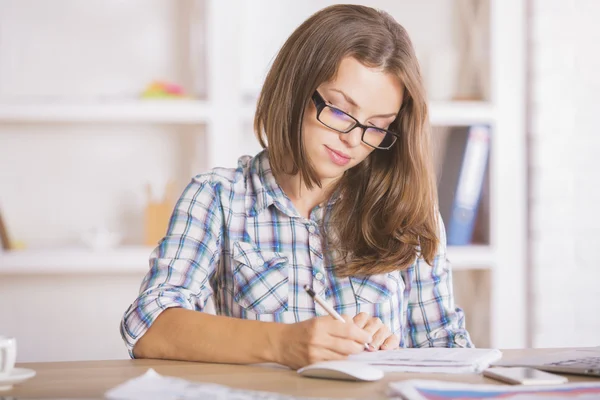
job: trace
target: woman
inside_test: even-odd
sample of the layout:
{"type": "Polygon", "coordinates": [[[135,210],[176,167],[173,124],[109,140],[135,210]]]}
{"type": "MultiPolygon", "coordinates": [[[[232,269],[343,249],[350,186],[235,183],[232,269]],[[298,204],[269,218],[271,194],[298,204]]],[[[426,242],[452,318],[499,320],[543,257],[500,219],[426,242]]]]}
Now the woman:
{"type": "Polygon", "coordinates": [[[275,362],[296,368],[319,361],[341,359],[364,350],[365,342],[372,349],[435,346],[471,346],[462,311],[454,306],[451,275],[446,259],[445,229],[437,211],[437,195],[429,149],[428,114],[422,80],[412,45],[406,31],[387,14],[364,6],[337,5],[319,11],[298,27],[281,49],[267,77],[258,102],[254,126],[264,150],[253,158],[241,157],[237,169],[216,169],[195,177],[177,202],[167,233],[151,256],[150,268],[138,297],[124,315],[121,332],[132,356],[231,363],[275,362]],[[333,319],[302,289],[307,285],[345,317],[347,324],[333,319]],[[217,316],[204,312],[209,298],[214,300],[217,316]]]}

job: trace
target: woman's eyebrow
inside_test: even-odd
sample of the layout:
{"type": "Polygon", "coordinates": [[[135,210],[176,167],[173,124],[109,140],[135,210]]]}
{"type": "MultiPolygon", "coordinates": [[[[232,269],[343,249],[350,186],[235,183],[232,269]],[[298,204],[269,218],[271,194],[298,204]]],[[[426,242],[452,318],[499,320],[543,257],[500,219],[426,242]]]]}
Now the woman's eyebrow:
{"type": "Polygon", "coordinates": [[[341,90],[333,88],[330,90],[339,93],[344,97],[346,101],[355,107],[360,108],[356,102],[348,95],[341,90]]]}
{"type": "MultiPolygon", "coordinates": [[[[356,102],[348,95],[341,90],[333,88],[330,90],[338,93],[341,94],[348,103],[357,108],[360,108],[356,102]]],[[[388,118],[397,116],[397,113],[389,113],[387,114],[376,115],[369,117],[372,118],[388,118]]]]}

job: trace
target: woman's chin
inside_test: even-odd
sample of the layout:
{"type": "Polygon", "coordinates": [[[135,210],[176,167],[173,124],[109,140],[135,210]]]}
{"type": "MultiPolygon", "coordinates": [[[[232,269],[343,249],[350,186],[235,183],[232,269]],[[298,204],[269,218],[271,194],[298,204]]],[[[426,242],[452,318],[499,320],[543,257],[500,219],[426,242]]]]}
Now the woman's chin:
{"type": "Polygon", "coordinates": [[[327,181],[332,181],[341,178],[343,174],[347,168],[334,165],[330,166],[321,166],[315,169],[319,178],[322,182],[327,181]]]}

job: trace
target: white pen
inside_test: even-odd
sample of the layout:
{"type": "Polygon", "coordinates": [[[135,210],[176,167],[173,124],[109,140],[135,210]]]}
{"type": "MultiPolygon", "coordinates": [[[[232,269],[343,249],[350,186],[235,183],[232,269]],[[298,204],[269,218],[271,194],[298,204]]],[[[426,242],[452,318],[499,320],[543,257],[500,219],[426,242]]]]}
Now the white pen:
{"type": "MultiPolygon", "coordinates": [[[[337,320],[345,323],[346,321],[334,310],[330,304],[329,304],[319,296],[316,293],[309,285],[305,285],[304,288],[305,290],[314,300],[317,303],[326,310],[328,314],[337,320]]],[[[373,348],[370,344],[366,343],[364,345],[365,350],[372,352],[373,348]]]]}

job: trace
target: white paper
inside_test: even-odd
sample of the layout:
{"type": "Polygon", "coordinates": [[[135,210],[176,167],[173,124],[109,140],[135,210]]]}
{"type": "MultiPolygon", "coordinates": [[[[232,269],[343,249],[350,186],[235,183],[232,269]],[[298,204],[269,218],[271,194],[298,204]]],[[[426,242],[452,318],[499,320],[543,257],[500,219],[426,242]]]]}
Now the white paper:
{"type": "Polygon", "coordinates": [[[442,400],[459,398],[478,398],[512,400],[537,400],[550,398],[554,400],[569,399],[598,399],[600,395],[600,382],[571,383],[558,385],[541,385],[537,386],[474,384],[428,380],[409,380],[405,381],[389,383],[389,396],[399,396],[403,399],[416,400],[442,400]]]}
{"type": "Polygon", "coordinates": [[[179,378],[163,376],[159,374],[153,369],[149,369],[144,375],[130,380],[106,392],[105,397],[110,399],[119,400],[187,400],[195,399],[212,400],[287,400],[309,399],[298,397],[278,394],[276,393],[252,391],[239,389],[235,389],[222,385],[207,383],[192,382],[179,378]]]}
{"type": "Polygon", "coordinates": [[[368,363],[385,371],[404,372],[449,373],[477,373],[488,367],[491,363],[500,359],[503,353],[496,349],[451,348],[414,348],[404,349],[372,352],[364,352],[360,354],[349,356],[350,360],[368,363]]]}

